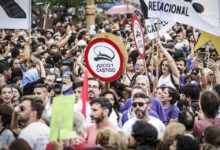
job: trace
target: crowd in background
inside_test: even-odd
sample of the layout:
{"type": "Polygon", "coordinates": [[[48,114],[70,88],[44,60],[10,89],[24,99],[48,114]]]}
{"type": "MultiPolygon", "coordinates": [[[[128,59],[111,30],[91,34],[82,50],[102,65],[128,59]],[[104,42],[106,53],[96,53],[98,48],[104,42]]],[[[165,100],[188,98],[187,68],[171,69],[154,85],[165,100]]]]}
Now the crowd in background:
{"type": "Polygon", "coordinates": [[[137,14],[143,26],[145,41],[145,62],[138,54],[134,41],[131,23],[131,15],[110,17],[101,24],[96,24],[94,29],[87,30],[83,22],[76,24],[62,20],[54,27],[45,29],[35,28],[29,34],[24,30],[0,30],[0,149],[19,150],[69,149],[106,150],[125,150],[129,149],[146,150],[213,150],[220,149],[220,58],[216,49],[210,42],[194,52],[195,42],[192,31],[192,27],[181,24],[177,24],[158,40],[149,40],[143,17],[139,12],[137,14]],[[126,47],[128,55],[128,60],[125,73],[116,80],[110,83],[110,89],[106,90],[105,83],[94,77],[89,73],[88,85],[89,93],[89,103],[87,109],[87,119],[82,114],[82,101],[80,97],[82,90],[84,73],[86,69],[84,53],[92,38],[101,33],[112,33],[123,41],[126,47]],[[77,138],[65,140],[59,138],[57,141],[49,142],[53,98],[57,96],[75,94],[74,117],[73,129],[77,134],[77,138]],[[156,83],[157,49],[160,54],[158,83],[156,83]]]}

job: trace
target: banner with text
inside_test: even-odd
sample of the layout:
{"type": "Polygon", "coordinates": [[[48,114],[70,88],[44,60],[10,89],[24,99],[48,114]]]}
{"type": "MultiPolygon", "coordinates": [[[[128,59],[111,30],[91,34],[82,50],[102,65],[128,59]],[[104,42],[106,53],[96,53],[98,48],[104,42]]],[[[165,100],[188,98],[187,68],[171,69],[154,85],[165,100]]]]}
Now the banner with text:
{"type": "Polygon", "coordinates": [[[0,29],[30,29],[31,27],[31,0],[0,0],[0,29]]]}
{"type": "MultiPolygon", "coordinates": [[[[145,0],[141,0],[139,1],[141,6],[141,7],[145,20],[146,27],[148,34],[149,39],[156,39],[157,37],[157,19],[153,18],[149,18],[148,15],[148,8],[144,1],[145,0]]],[[[159,36],[163,36],[169,29],[173,27],[176,23],[172,21],[167,21],[160,19],[159,20],[159,36]]]]}
{"type": "Polygon", "coordinates": [[[144,1],[148,8],[148,16],[151,18],[160,18],[169,21],[169,20],[181,23],[192,26],[199,29],[215,35],[220,37],[220,1],[218,0],[206,1],[208,0],[198,0],[189,2],[184,0],[144,0],[144,1]]]}
{"type": "MultiPolygon", "coordinates": [[[[151,19],[145,19],[146,27],[148,33],[149,39],[156,39],[157,37],[157,19],[153,18],[149,18],[151,19]]],[[[159,35],[160,37],[164,35],[167,31],[173,27],[176,23],[171,21],[166,21],[159,19],[159,35]]]]}

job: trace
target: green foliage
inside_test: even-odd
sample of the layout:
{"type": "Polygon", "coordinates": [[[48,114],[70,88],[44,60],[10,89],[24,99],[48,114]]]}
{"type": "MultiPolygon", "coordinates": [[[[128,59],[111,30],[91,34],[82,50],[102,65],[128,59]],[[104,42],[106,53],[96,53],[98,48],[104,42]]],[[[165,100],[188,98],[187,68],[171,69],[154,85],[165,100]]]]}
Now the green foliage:
{"type": "Polygon", "coordinates": [[[98,13],[100,14],[97,14],[95,19],[95,23],[99,25],[102,25],[104,21],[108,19],[106,15],[102,13],[98,13]]]}

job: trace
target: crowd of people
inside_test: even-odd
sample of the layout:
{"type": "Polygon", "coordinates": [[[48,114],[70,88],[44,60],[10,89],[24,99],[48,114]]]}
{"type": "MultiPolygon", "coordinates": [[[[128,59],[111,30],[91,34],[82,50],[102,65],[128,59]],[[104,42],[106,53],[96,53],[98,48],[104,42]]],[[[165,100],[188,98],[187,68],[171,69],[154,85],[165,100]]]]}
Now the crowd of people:
{"type": "Polygon", "coordinates": [[[134,43],[131,21],[131,16],[118,16],[110,17],[102,24],[96,24],[94,29],[90,30],[85,29],[84,23],[72,24],[63,20],[52,28],[44,29],[36,28],[29,34],[24,30],[0,30],[0,149],[19,150],[61,150],[66,149],[83,150],[126,150],[130,149],[143,150],[213,150],[220,149],[220,58],[216,49],[210,42],[197,51],[194,51],[195,43],[192,32],[192,27],[181,24],[177,24],[162,37],[155,41],[149,39],[142,14],[137,14],[142,23],[145,39],[145,61],[140,58],[134,43]],[[93,37],[101,33],[111,33],[121,39],[126,46],[128,57],[127,65],[123,74],[116,80],[110,83],[110,90],[103,82],[89,74],[88,87],[89,104],[87,104],[86,119],[82,114],[82,103],[81,96],[83,84],[84,73],[87,68],[84,61],[84,52],[93,37]],[[53,100],[55,96],[75,94],[73,130],[78,136],[73,139],[59,139],[49,142],[53,100]],[[157,66],[159,66],[158,77],[158,83],[156,82],[157,66]],[[159,63],[157,60],[157,51],[159,51],[159,63]]]}

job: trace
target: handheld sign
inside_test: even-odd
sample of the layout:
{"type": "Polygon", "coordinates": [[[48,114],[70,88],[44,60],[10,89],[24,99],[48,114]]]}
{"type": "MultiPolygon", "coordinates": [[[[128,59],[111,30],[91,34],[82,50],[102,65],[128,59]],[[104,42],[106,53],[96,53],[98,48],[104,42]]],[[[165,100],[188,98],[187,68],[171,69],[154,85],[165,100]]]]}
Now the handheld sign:
{"type": "Polygon", "coordinates": [[[103,81],[108,82],[110,82],[117,79],[121,74],[123,69],[123,56],[118,45],[114,42],[111,40],[107,38],[100,37],[96,38],[96,36],[90,43],[87,47],[85,51],[85,62],[87,67],[89,71],[93,76],[98,78],[103,81]]]}
{"type": "Polygon", "coordinates": [[[141,24],[137,16],[135,15],[132,19],[132,29],[135,43],[137,50],[141,58],[144,59],[145,57],[145,43],[144,36],[141,24]]]}
{"type": "Polygon", "coordinates": [[[54,98],[53,103],[52,115],[50,127],[51,131],[50,132],[50,141],[55,141],[58,139],[59,133],[61,139],[71,139],[76,137],[76,134],[74,130],[73,132],[73,110],[75,101],[75,97],[74,95],[71,95],[67,96],[59,96],[54,98]]]}

